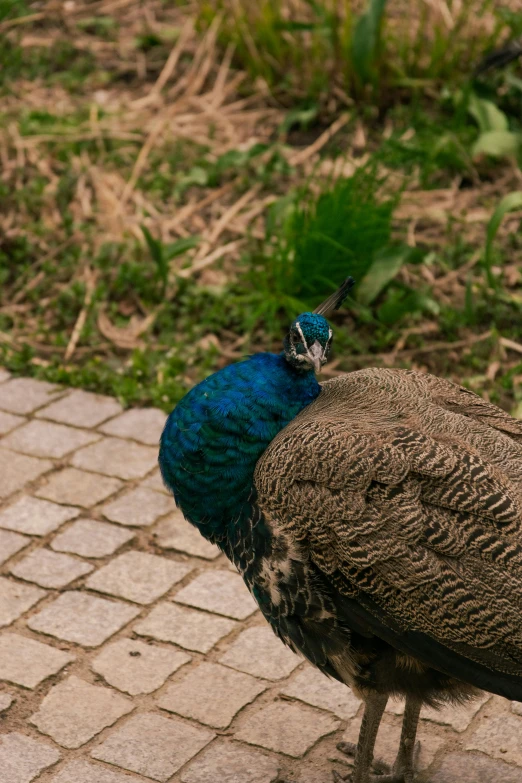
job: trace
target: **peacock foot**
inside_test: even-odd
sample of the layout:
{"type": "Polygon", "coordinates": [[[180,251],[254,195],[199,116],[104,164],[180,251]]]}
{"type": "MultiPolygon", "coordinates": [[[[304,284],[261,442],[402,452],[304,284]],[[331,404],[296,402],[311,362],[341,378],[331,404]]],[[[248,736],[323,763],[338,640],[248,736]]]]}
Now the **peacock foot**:
{"type": "MultiPolygon", "coordinates": [[[[414,773],[420,750],[420,742],[416,742],[413,757],[413,769],[407,769],[396,763],[392,766],[385,762],[379,759],[374,759],[371,766],[371,772],[361,783],[414,783],[414,773]]],[[[343,742],[337,743],[337,749],[343,754],[354,758],[358,746],[355,743],[343,742]]],[[[352,771],[344,776],[334,770],[333,773],[333,779],[334,783],[359,783],[359,781],[354,781],[352,771]]]]}

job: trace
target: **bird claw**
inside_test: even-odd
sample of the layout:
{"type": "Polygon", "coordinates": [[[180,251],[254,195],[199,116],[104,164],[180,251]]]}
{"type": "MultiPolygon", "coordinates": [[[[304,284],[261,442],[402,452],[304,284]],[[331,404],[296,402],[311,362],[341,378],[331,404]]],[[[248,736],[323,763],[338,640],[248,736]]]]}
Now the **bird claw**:
{"type": "MultiPolygon", "coordinates": [[[[373,759],[371,767],[373,772],[378,776],[386,775],[391,773],[391,766],[382,760],[380,759],[373,759]]],[[[343,741],[337,744],[336,746],[339,751],[345,755],[355,757],[357,745],[354,743],[343,741]]],[[[345,778],[342,780],[349,780],[349,778],[345,778]]]]}

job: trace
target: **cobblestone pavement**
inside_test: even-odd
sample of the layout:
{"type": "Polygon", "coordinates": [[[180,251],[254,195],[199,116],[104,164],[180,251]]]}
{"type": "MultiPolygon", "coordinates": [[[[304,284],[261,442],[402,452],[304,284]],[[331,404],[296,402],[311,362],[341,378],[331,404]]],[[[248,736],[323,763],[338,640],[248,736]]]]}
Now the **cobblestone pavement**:
{"type": "MultiPolygon", "coordinates": [[[[156,465],[158,439],[165,417],[158,409],[123,411],[114,399],[26,379],[12,379],[0,369],[0,751],[0,783],[145,783],[270,783],[277,780],[300,783],[330,783],[333,767],[343,774],[350,771],[335,746],[340,739],[356,740],[362,705],[346,687],[330,681],[281,645],[265,624],[241,580],[224,558],[181,518],[162,486],[156,465]]],[[[522,705],[486,695],[470,707],[423,712],[419,780],[435,783],[522,783],[522,705]]],[[[378,740],[377,755],[390,761],[398,744],[401,704],[390,704],[378,740]]]]}

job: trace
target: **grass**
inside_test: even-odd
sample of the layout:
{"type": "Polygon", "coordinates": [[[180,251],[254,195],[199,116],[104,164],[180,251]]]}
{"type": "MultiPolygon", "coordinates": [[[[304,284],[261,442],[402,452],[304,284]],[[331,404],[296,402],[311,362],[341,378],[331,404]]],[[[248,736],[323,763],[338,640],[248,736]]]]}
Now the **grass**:
{"type": "Polygon", "coordinates": [[[0,2],[0,158],[0,363],[14,372],[117,395],[124,405],[154,404],[167,410],[196,382],[208,373],[255,350],[277,349],[286,323],[298,310],[312,307],[349,272],[358,280],[352,301],[335,319],[336,355],[326,371],[331,375],[371,364],[394,365],[428,370],[461,381],[510,410],[520,410],[522,395],[521,161],[522,81],[517,66],[474,82],[470,74],[480,54],[507,36],[522,33],[521,14],[487,0],[464,0],[460,3],[309,0],[196,0],[192,3],[129,0],[76,3],[67,10],[48,4],[0,2]]]}

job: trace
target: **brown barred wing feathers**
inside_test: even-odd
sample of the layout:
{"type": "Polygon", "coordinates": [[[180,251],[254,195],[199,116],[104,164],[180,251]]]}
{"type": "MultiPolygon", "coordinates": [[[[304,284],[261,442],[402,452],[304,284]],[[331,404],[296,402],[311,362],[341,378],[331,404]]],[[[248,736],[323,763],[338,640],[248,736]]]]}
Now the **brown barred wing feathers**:
{"type": "Polygon", "coordinates": [[[300,542],[311,562],[329,581],[338,597],[338,611],[362,618],[369,631],[399,650],[466,683],[522,700],[522,424],[466,390],[430,376],[398,370],[364,370],[324,384],[320,397],[300,414],[272,443],[257,465],[256,478],[259,505],[275,529],[300,542]]]}

